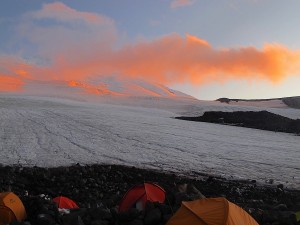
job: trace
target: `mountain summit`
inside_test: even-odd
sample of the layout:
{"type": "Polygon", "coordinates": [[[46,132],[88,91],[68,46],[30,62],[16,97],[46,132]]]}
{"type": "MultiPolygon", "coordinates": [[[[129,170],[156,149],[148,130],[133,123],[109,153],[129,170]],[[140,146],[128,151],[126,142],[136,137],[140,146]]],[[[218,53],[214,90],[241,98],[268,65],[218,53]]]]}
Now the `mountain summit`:
{"type": "Polygon", "coordinates": [[[62,81],[57,80],[45,81],[30,80],[24,85],[23,92],[25,94],[51,96],[61,97],[86,98],[94,99],[100,97],[153,97],[189,99],[194,99],[194,97],[190,96],[179,91],[173,90],[167,87],[160,84],[149,82],[139,79],[132,79],[124,78],[116,76],[108,76],[80,81],[76,80],[62,81]]]}

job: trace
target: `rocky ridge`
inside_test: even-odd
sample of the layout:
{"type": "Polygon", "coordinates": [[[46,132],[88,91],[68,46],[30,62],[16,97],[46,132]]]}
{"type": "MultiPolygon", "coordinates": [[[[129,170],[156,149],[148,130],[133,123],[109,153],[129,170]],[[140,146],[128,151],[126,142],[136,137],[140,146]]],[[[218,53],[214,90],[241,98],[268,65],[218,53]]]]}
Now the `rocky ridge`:
{"type": "Polygon", "coordinates": [[[282,101],[282,103],[289,107],[297,109],[300,109],[300,96],[296,96],[292,97],[275,98],[265,99],[239,99],[221,98],[220,98],[215,101],[218,101],[222,103],[227,103],[227,104],[231,103],[246,102],[250,103],[257,102],[266,102],[271,101],[278,100],[282,101]]]}

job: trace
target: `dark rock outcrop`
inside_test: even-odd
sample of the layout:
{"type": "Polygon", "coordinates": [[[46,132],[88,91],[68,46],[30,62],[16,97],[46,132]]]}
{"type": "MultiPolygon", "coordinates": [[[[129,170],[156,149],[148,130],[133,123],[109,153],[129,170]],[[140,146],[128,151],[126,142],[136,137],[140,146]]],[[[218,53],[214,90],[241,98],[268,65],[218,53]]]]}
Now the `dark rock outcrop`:
{"type": "Polygon", "coordinates": [[[240,111],[230,112],[214,111],[205,112],[202,116],[196,117],[176,117],[176,119],[186,120],[200,122],[205,122],[223,124],[257,129],[289,133],[300,134],[300,119],[295,120],[285,117],[266,111],[240,111]]]}

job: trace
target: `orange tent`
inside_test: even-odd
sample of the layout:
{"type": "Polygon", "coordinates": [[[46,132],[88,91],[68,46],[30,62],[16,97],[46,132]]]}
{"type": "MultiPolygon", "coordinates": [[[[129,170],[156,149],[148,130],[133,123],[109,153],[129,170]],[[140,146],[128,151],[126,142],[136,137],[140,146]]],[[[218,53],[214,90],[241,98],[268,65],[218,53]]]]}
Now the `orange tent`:
{"type": "Polygon", "coordinates": [[[198,200],[187,202],[182,202],[181,208],[178,210],[168,222],[167,225],[229,225],[259,225],[248,213],[238,206],[224,198],[207,198],[205,199],[198,200]]]}
{"type": "Polygon", "coordinates": [[[119,212],[123,212],[128,210],[133,207],[135,207],[141,210],[143,210],[145,207],[147,201],[163,203],[165,200],[165,192],[163,188],[156,184],[152,183],[146,183],[145,181],[145,183],[133,186],[132,188],[128,190],[126,194],[124,196],[119,205],[119,212]]]}
{"type": "Polygon", "coordinates": [[[79,208],[79,206],[72,200],[68,198],[63,196],[60,196],[55,198],[52,200],[56,203],[57,203],[58,208],[71,209],[79,208]]]}
{"type": "Polygon", "coordinates": [[[11,192],[2,192],[4,193],[0,193],[0,225],[4,224],[8,224],[14,221],[19,221],[19,222],[25,219],[26,217],[26,213],[25,208],[22,202],[19,198],[18,196],[11,192]]]}

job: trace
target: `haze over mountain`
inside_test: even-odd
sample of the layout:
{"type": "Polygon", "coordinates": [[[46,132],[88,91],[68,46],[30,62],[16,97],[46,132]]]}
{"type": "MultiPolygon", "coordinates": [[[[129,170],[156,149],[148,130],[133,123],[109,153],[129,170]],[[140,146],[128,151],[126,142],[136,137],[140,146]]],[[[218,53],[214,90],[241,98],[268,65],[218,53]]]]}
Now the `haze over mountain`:
{"type": "Polygon", "coordinates": [[[67,81],[59,80],[47,80],[49,81],[33,80],[27,79],[22,89],[16,91],[12,91],[9,93],[17,93],[25,95],[47,96],[78,99],[91,100],[96,100],[105,97],[118,97],[122,98],[131,97],[152,97],[175,98],[181,98],[194,99],[193,97],[179,91],[173,90],[162,85],[155,83],[147,82],[141,79],[131,79],[113,75],[115,76],[107,76],[91,79],[87,81],[81,81],[71,80],[67,81]]]}

